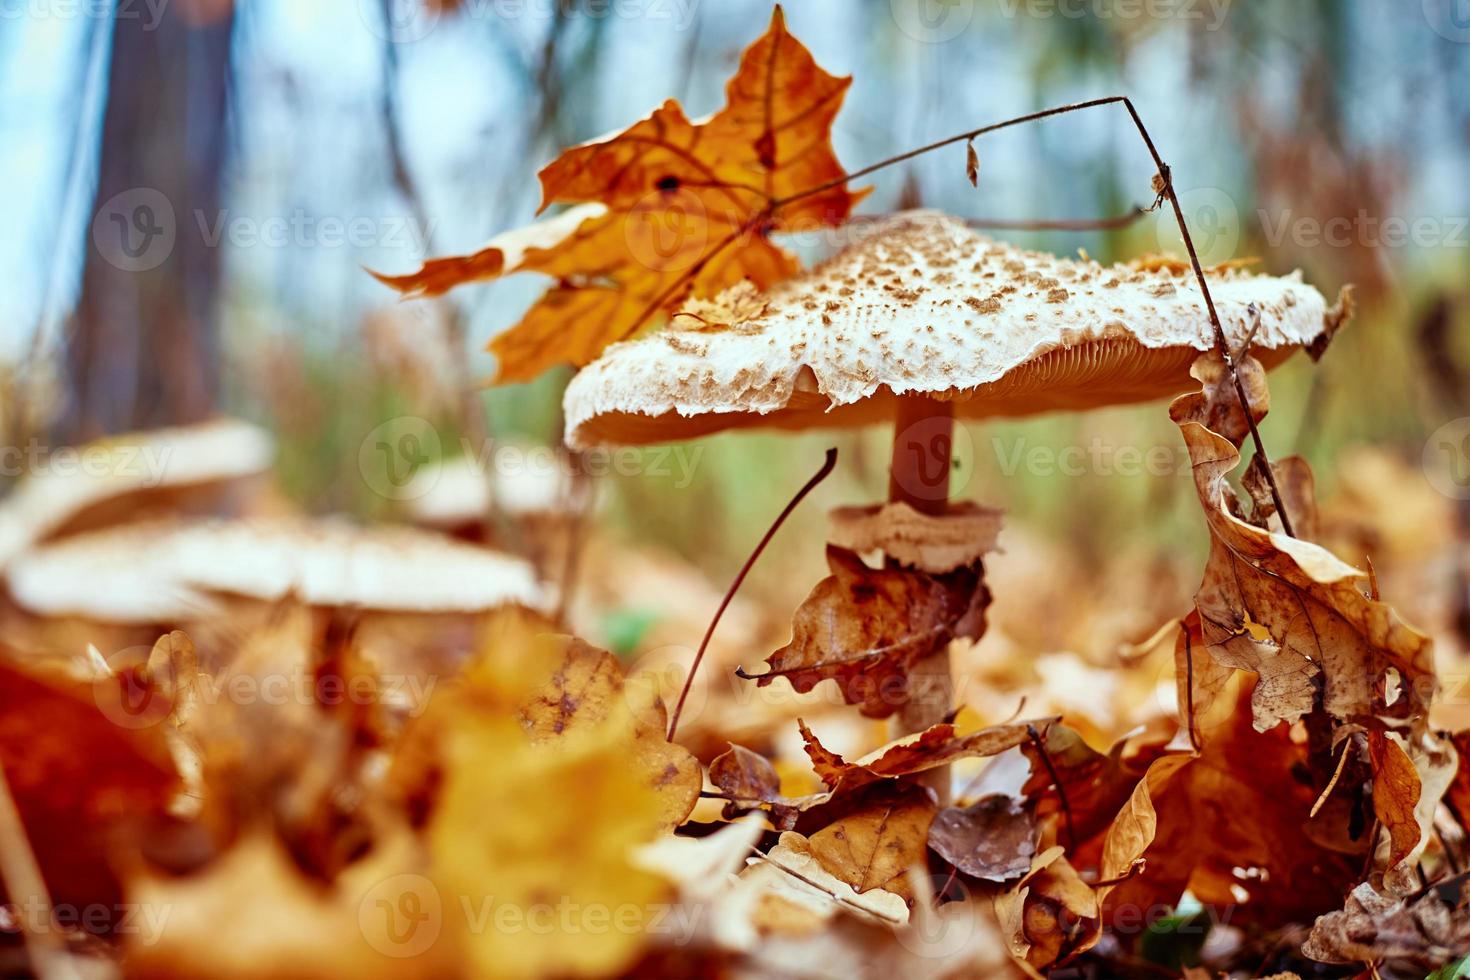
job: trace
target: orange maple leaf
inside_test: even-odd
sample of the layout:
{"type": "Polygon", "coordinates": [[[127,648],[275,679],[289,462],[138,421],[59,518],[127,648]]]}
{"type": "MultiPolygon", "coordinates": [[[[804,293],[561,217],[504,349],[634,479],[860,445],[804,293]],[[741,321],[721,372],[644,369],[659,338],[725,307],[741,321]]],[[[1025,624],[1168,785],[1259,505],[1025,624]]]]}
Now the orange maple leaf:
{"type": "Polygon", "coordinates": [[[840,224],[863,194],[848,191],[830,139],[830,128],[852,79],[828,74],[787,30],[779,5],[764,36],[747,48],[726,90],[728,104],[706,122],[692,122],[673,99],[616,136],[573,147],[542,169],[543,210],[556,203],[578,204],[578,208],[495,239],[473,255],[432,260],[412,275],[377,278],[408,295],[436,296],[459,284],[521,271],[540,272],[557,280],[517,325],[497,336],[490,346],[500,362],[496,382],[527,381],[556,363],[588,364],[610,343],[632,336],[691,296],[706,298],[747,279],[763,289],[798,270],[796,258],[770,240],[770,234],[840,224]]]}

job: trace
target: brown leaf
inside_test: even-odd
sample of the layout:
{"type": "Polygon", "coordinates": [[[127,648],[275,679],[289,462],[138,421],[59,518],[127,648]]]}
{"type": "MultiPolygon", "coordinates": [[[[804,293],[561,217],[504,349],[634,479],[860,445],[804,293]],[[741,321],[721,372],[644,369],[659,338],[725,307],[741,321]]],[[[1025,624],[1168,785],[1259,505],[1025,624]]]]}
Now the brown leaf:
{"type": "Polygon", "coordinates": [[[1399,734],[1369,730],[1367,740],[1372,766],[1372,790],[1374,811],[1387,839],[1387,856],[1383,863],[1385,889],[1394,894],[1409,894],[1419,887],[1415,868],[1433,830],[1433,819],[1439,803],[1459,766],[1453,745],[1425,732],[1407,741],[1399,734]]]}
{"type": "Polygon", "coordinates": [[[1027,742],[1031,725],[1045,726],[1055,719],[1042,719],[1035,722],[1025,722],[989,727],[962,735],[957,734],[954,724],[943,723],[892,742],[851,763],[824,748],[803,722],[798,722],[808,755],[816,772],[835,794],[853,790],[879,780],[896,778],[948,765],[962,758],[994,756],[1027,742]]]}
{"type": "Polygon", "coordinates": [[[163,736],[169,705],[155,715],[149,687],[127,670],[115,675],[101,674],[92,685],[60,676],[30,676],[12,662],[0,661],[0,762],[40,869],[55,901],[81,908],[100,902],[112,909],[121,896],[112,869],[116,849],[135,843],[149,819],[161,819],[180,782],[163,736]]]}
{"type": "Polygon", "coordinates": [[[772,763],[763,756],[744,747],[732,743],[727,751],[710,762],[709,769],[710,781],[733,800],[769,802],[780,798],[780,779],[772,763]]]}
{"type": "Polygon", "coordinates": [[[1017,883],[994,897],[995,910],[1012,955],[1037,970],[1044,970],[1071,955],[1089,948],[1099,936],[1100,924],[1097,898],[1094,892],[1065,858],[1060,847],[1053,847],[1036,856],[1028,873],[1017,883]]]}
{"type": "Polygon", "coordinates": [[[898,568],[871,569],[853,552],[829,545],[826,556],[833,575],[819,583],[794,615],[792,642],[767,658],[771,669],[757,678],[762,687],[781,675],[803,694],[825,679],[836,681],[847,703],[860,705],[863,715],[886,718],[907,702],[907,670],[957,637],[977,638],[983,630],[984,611],[990,599],[977,564],[940,577],[898,568]]]}
{"type": "MultiPolygon", "coordinates": [[[[1272,469],[1296,536],[1305,540],[1316,540],[1318,533],[1314,475],[1305,460],[1296,455],[1272,462],[1272,469]]],[[[1280,531],[1283,527],[1279,521],[1271,522],[1276,515],[1275,502],[1264,474],[1264,465],[1260,456],[1253,456],[1241,480],[1242,487],[1250,497],[1252,505],[1250,523],[1263,529],[1280,531]]]]}
{"type": "Polygon", "coordinates": [[[646,778],[662,802],[661,825],[670,830],[685,820],[697,801],[703,778],[699,763],[684,747],[666,742],[667,715],[661,699],[642,685],[626,686],[619,662],[611,654],[570,636],[547,636],[538,638],[537,652],[558,664],[548,681],[533,693],[521,708],[521,722],[534,741],[545,741],[571,733],[592,730],[606,722],[619,702],[626,702],[634,721],[632,732],[632,766],[646,778]]]}
{"type": "Polygon", "coordinates": [[[1022,800],[1003,794],[990,794],[966,808],[947,807],[938,813],[930,829],[929,847],[964,873],[983,880],[1002,882],[1022,876],[1030,869],[1037,845],[1037,829],[1030,813],[1022,800]]]}
{"type": "Polygon", "coordinates": [[[934,804],[925,791],[915,785],[898,789],[888,800],[880,799],[844,817],[810,837],[811,851],[828,871],[860,894],[876,888],[882,888],[906,897],[910,894],[903,876],[910,867],[923,864],[929,829],[935,813],[934,804]]]}
{"type": "Polygon", "coordinates": [[[1250,722],[1251,675],[1238,672],[1219,692],[1215,708],[1223,719],[1200,728],[1201,748],[1199,756],[1166,755],[1156,761],[1131,797],[1104,846],[1107,875],[1123,875],[1140,855],[1146,866],[1104,896],[1108,920],[1128,916],[1135,924],[1141,911],[1174,906],[1186,889],[1206,906],[1231,910],[1232,923],[1277,926],[1337,907],[1345,890],[1357,881],[1371,843],[1366,818],[1354,836],[1348,828],[1336,834],[1319,833],[1309,814],[1321,787],[1311,781],[1307,747],[1294,739],[1287,724],[1259,733],[1250,722]],[[1339,838],[1350,850],[1323,845],[1323,837],[1339,838]]]}
{"type": "Polygon", "coordinates": [[[497,381],[526,381],[557,363],[587,364],[610,343],[632,336],[659,317],[677,311],[687,297],[708,298],[747,279],[764,289],[797,270],[796,259],[770,241],[771,233],[840,224],[863,194],[848,191],[830,140],[830,128],[851,80],[823,72],[805,48],[788,33],[778,6],[766,34],[744,51],[738,71],[726,87],[727,105],[705,122],[692,122],[673,99],[616,136],[572,147],[540,171],[544,204],[583,202],[598,209],[551,228],[517,233],[468,257],[433,260],[416,274],[382,279],[401,291],[436,294],[458,283],[524,270],[552,276],[557,282],[517,325],[497,336],[490,347],[499,360],[497,381]],[[828,189],[781,205],[782,200],[831,182],[828,189]]]}
{"type": "Polygon", "coordinates": [[[1389,606],[1366,597],[1361,590],[1364,574],[1315,544],[1270,533],[1247,523],[1231,512],[1232,492],[1226,478],[1241,458],[1233,442],[1242,435],[1243,415],[1228,408],[1233,395],[1217,356],[1201,355],[1194,372],[1204,379],[1204,391],[1175,399],[1170,414],[1181,429],[1192,460],[1196,487],[1211,533],[1211,553],[1196,602],[1206,651],[1220,664],[1258,674],[1253,711],[1258,730],[1303,717],[1313,709],[1318,675],[1323,675],[1323,706],[1339,722],[1377,715],[1407,719],[1424,713],[1435,684],[1428,638],[1402,622],[1389,606]],[[1403,689],[1390,704],[1389,685],[1398,679],[1403,689]]]}
{"type": "Polygon", "coordinates": [[[1470,953],[1470,908],[1464,901],[1465,876],[1461,875],[1430,890],[1413,900],[1398,900],[1375,891],[1367,882],[1354,888],[1343,909],[1319,917],[1302,949],[1304,955],[1326,963],[1378,963],[1386,961],[1413,966],[1422,975],[1470,953]]]}
{"type": "Polygon", "coordinates": [[[967,152],[966,161],[966,175],[973,188],[978,186],[979,160],[973,141],[973,140],[967,142],[966,148],[967,152]]]}

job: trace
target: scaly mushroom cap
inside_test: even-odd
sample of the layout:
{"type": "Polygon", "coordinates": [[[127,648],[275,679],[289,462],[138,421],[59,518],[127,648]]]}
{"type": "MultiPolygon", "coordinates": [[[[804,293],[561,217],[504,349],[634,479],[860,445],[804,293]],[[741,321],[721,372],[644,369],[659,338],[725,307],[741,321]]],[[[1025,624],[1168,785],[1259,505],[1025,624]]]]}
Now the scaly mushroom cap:
{"type": "Polygon", "coordinates": [[[212,596],[221,593],[272,601],[293,597],[309,605],[417,612],[478,612],[513,604],[545,611],[551,603],[527,561],[408,528],[360,527],[338,519],[259,519],[238,521],[144,522],[76,535],[22,554],[6,571],[12,596],[20,606],[41,615],[73,615],[115,622],[172,622],[210,615],[216,606],[212,596]]]}
{"type": "MultiPolygon", "coordinates": [[[[941,213],[915,210],[882,220],[830,260],[762,295],[739,287],[676,318],[667,329],[613,346],[575,377],[565,394],[567,444],[575,447],[672,441],[750,425],[798,428],[865,424],[893,419],[893,396],[914,393],[952,401],[959,417],[1015,416],[1151,400],[1187,389],[1195,353],[1213,347],[1213,331],[1193,275],[1065,259],[992,241],[941,213]]],[[[1274,277],[1225,271],[1208,274],[1211,292],[1229,342],[1238,346],[1250,331],[1252,303],[1261,315],[1251,352],[1269,368],[1335,329],[1342,314],[1297,275],[1274,277]]]]}

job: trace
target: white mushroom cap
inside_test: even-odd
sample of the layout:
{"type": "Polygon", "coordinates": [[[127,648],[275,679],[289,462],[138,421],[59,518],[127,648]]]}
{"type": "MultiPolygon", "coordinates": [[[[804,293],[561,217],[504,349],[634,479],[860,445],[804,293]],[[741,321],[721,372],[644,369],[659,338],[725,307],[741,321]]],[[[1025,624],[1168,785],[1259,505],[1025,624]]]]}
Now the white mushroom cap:
{"type": "Polygon", "coordinates": [[[42,615],[73,615],[118,622],[153,622],[196,618],[214,611],[214,593],[232,594],[272,601],[292,596],[307,604],[392,611],[476,612],[512,604],[545,611],[551,602],[527,561],[409,528],[361,527],[336,518],[263,520],[138,523],[73,536],[26,553],[15,560],[8,571],[11,594],[20,606],[42,615]]]}
{"type": "Polygon", "coordinates": [[[125,434],[47,454],[38,460],[41,468],[29,474],[0,505],[0,569],[27,547],[57,531],[88,508],[101,503],[151,491],[234,480],[267,472],[275,455],[272,436],[258,427],[239,420],[221,419],[196,425],[125,434]]]}
{"type": "Polygon", "coordinates": [[[573,511],[572,480],[564,460],[551,447],[509,444],[512,455],[491,464],[469,456],[461,456],[419,469],[404,491],[408,516],[415,522],[438,528],[483,519],[492,504],[501,513],[512,518],[551,516],[573,511]]]}
{"type": "MultiPolygon", "coordinates": [[[[1055,257],[998,243],[937,212],[916,210],[881,221],[827,262],[756,297],[732,292],[714,302],[697,317],[681,316],[660,332],[612,346],[576,376],[565,393],[566,440],[572,447],[669,441],[752,425],[798,428],[862,424],[893,418],[893,396],[914,393],[952,401],[959,417],[1011,416],[1143,401],[1185,390],[1196,352],[1213,347],[1213,331],[1193,276],[1055,257]]],[[[1336,312],[1298,275],[1271,277],[1228,271],[1209,274],[1211,292],[1229,342],[1238,346],[1250,332],[1252,303],[1261,315],[1251,352],[1269,367],[1336,328],[1336,312]]]]}

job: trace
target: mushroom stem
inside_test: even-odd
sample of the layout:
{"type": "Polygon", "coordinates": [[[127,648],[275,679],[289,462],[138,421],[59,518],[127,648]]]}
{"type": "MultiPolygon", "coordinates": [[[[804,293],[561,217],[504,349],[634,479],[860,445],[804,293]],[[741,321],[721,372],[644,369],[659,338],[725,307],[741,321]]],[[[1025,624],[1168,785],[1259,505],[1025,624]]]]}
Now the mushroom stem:
{"type": "MultiPolygon", "coordinates": [[[[924,514],[943,515],[948,503],[953,437],[953,403],[921,395],[906,395],[898,397],[890,472],[889,501],[906,503],[924,514]]],[[[953,691],[948,646],[915,665],[909,676],[908,699],[893,719],[895,738],[922,731],[945,720],[952,707],[953,691]]],[[[923,782],[935,791],[942,807],[950,802],[950,771],[947,765],[924,773],[923,782]]]]}

